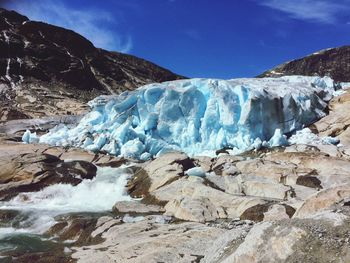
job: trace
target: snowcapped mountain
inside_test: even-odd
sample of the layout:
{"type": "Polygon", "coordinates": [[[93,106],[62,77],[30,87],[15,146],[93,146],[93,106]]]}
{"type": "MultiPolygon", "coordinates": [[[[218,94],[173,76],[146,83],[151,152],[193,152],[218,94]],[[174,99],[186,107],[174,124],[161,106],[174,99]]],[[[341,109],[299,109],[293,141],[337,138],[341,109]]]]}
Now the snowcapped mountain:
{"type": "Polygon", "coordinates": [[[95,48],[91,42],[75,32],[41,22],[31,21],[26,17],[12,11],[0,9],[0,121],[60,114],[78,114],[86,110],[85,103],[99,95],[106,94],[118,94],[126,90],[132,90],[144,84],[184,78],[152,63],[133,56],[95,48]]]}
{"type": "Polygon", "coordinates": [[[37,142],[60,146],[77,146],[93,151],[102,151],[115,155],[145,160],[172,150],[182,151],[190,155],[211,154],[217,150],[228,147],[237,151],[242,151],[263,146],[273,146],[284,145],[288,143],[284,134],[300,129],[325,116],[326,101],[330,100],[335,89],[334,81],[329,78],[294,76],[277,78],[220,80],[210,79],[196,79],[172,81],[159,84],[150,84],[131,92],[125,92],[118,96],[104,96],[98,97],[89,103],[93,110],[84,117],[76,127],[70,129],[65,126],[59,126],[39,138],[28,131],[23,135],[23,142],[37,142]]]}
{"type": "Polygon", "coordinates": [[[350,46],[344,46],[342,47],[325,49],[314,53],[310,55],[303,58],[297,59],[280,65],[259,75],[259,77],[272,77],[289,75],[322,76],[328,76],[336,81],[341,82],[350,82],[350,46]]]}

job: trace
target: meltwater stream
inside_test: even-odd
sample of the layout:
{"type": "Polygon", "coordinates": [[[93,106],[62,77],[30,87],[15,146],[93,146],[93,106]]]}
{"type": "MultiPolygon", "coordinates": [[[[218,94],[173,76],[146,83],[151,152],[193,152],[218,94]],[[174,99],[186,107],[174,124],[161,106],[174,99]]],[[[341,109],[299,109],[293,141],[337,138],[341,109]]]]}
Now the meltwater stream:
{"type": "MultiPolygon", "coordinates": [[[[40,241],[44,242],[46,240],[41,235],[56,223],[55,218],[56,216],[74,213],[100,213],[109,212],[115,203],[119,201],[131,200],[131,197],[127,195],[125,186],[131,173],[130,168],[123,166],[118,168],[104,167],[98,167],[96,177],[91,180],[84,180],[79,184],[75,186],[64,184],[58,184],[47,187],[38,192],[22,193],[10,201],[0,202],[0,212],[6,211],[15,215],[14,219],[0,222],[0,258],[3,253],[13,250],[18,249],[18,246],[24,244],[30,246],[34,243],[40,241]]],[[[33,248],[28,247],[23,249],[31,251],[33,248]]],[[[41,250],[40,245],[37,249],[41,250]]]]}

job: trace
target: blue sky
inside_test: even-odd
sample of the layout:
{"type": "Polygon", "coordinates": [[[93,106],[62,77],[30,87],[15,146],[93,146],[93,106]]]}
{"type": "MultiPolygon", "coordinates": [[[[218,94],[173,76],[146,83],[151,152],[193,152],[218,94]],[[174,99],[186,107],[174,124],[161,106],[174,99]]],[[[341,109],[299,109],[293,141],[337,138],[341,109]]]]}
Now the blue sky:
{"type": "Polygon", "coordinates": [[[90,39],[97,47],[124,52],[144,58],[180,74],[190,77],[212,77],[219,78],[252,77],[276,65],[314,52],[321,49],[350,44],[350,0],[202,0],[105,0],[101,1],[91,0],[10,0],[5,3],[6,8],[14,9],[34,20],[39,20],[72,29],[90,39]]]}

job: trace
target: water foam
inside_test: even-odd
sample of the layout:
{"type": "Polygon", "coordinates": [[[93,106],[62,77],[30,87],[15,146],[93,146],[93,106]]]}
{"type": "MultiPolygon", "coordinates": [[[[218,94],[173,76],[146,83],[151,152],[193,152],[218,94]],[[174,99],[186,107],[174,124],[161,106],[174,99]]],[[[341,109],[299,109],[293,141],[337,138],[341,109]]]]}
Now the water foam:
{"type": "Polygon", "coordinates": [[[110,211],[116,201],[120,201],[131,200],[131,197],[127,195],[125,187],[129,176],[130,176],[130,171],[128,167],[124,166],[119,168],[103,167],[98,167],[96,177],[91,180],[84,180],[76,186],[65,184],[58,184],[47,187],[38,192],[22,193],[10,201],[4,202],[0,202],[0,210],[18,210],[22,214],[16,227],[8,226],[0,228],[0,239],[13,234],[42,234],[55,224],[55,216],[73,212],[101,212],[110,211]]]}

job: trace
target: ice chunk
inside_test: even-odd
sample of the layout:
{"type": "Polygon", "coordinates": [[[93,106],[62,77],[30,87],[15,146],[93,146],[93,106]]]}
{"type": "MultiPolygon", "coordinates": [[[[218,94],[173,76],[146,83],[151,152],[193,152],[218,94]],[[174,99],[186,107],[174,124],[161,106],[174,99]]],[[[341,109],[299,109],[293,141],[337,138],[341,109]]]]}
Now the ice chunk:
{"type": "Polygon", "coordinates": [[[346,90],[350,88],[350,82],[342,82],[338,83],[341,89],[346,90]]]}
{"type": "Polygon", "coordinates": [[[141,216],[137,216],[135,217],[131,216],[128,214],[126,214],[122,219],[123,222],[126,223],[135,223],[145,220],[145,217],[141,216]]]}
{"type": "Polygon", "coordinates": [[[145,161],[149,160],[153,157],[152,156],[150,153],[146,152],[145,152],[141,154],[140,159],[140,160],[145,161]]]}
{"type": "Polygon", "coordinates": [[[131,158],[139,159],[140,155],[144,152],[145,148],[145,147],[141,141],[137,138],[138,139],[131,140],[122,145],[121,150],[121,154],[126,157],[131,158]]]}
{"type": "Polygon", "coordinates": [[[32,136],[33,138],[34,134],[30,134],[32,133],[28,130],[27,129],[25,133],[24,133],[22,137],[22,141],[25,143],[29,143],[31,138],[32,136]]]}
{"type": "Polygon", "coordinates": [[[22,137],[22,141],[25,143],[37,143],[39,142],[39,138],[36,133],[32,133],[28,130],[27,129],[25,133],[24,133],[22,137]]]}
{"type": "Polygon", "coordinates": [[[263,140],[262,142],[260,138],[256,138],[253,143],[252,145],[252,149],[253,148],[257,150],[259,150],[263,145],[263,140]]]}
{"type": "Polygon", "coordinates": [[[269,140],[269,144],[271,147],[280,146],[285,146],[289,144],[288,140],[286,135],[283,135],[282,131],[280,129],[276,129],[274,134],[272,138],[269,140]]]}
{"type": "Polygon", "coordinates": [[[206,175],[202,168],[200,167],[193,167],[195,168],[191,168],[186,171],[185,170],[185,175],[191,176],[195,176],[204,177],[206,175]]]}
{"type": "MultiPolygon", "coordinates": [[[[312,123],[325,115],[324,110],[335,89],[333,80],[328,77],[321,78],[317,77],[289,76],[277,78],[220,80],[214,79],[198,79],[180,80],[143,86],[132,92],[125,92],[116,96],[101,96],[89,102],[91,110],[75,127],[69,129],[63,126],[56,127],[47,134],[40,137],[39,142],[54,145],[70,145],[87,149],[93,151],[105,151],[110,154],[146,160],[169,151],[181,151],[191,155],[202,155],[206,153],[213,154],[216,150],[224,148],[231,149],[235,152],[268,146],[286,145],[287,141],[284,134],[300,129],[312,123]]],[[[22,140],[28,142],[36,137],[26,132],[22,140]]]]}
{"type": "Polygon", "coordinates": [[[329,136],[325,137],[320,137],[312,132],[309,128],[305,128],[301,130],[296,132],[296,134],[292,135],[288,140],[290,144],[300,144],[319,145],[324,145],[331,144],[336,145],[339,143],[339,139],[332,137],[329,136]]]}

